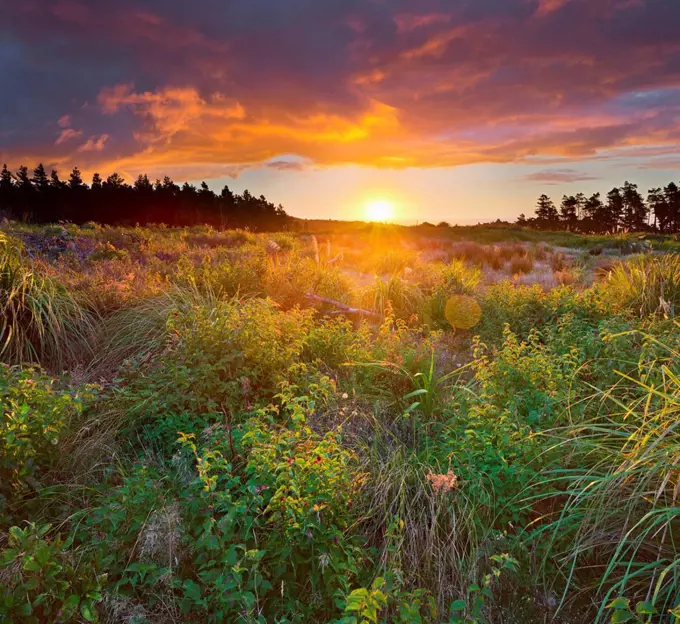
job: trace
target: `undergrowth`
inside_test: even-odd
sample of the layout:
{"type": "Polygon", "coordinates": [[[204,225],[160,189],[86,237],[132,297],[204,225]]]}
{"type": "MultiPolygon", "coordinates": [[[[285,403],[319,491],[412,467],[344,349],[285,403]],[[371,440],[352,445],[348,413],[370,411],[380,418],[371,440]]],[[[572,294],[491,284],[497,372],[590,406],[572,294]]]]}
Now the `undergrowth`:
{"type": "Polygon", "coordinates": [[[679,518],[680,327],[674,319],[678,293],[677,255],[651,255],[612,264],[588,277],[602,248],[628,241],[546,234],[546,243],[572,243],[599,250],[577,261],[568,260],[519,229],[508,241],[489,231],[473,244],[430,237],[416,243],[377,229],[362,239],[170,229],[78,227],[67,225],[57,231],[70,245],[45,254],[34,241],[55,236],[51,228],[8,227],[0,246],[2,345],[0,374],[0,620],[14,622],[333,622],[338,623],[673,622],[680,618],[679,518]],[[579,276],[556,287],[528,283],[536,265],[579,276]]]}

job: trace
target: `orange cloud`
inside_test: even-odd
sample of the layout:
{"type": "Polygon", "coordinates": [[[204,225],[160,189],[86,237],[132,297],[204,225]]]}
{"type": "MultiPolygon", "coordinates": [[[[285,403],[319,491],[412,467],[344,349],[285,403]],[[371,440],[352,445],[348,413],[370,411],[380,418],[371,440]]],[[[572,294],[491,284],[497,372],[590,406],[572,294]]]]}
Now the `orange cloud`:
{"type": "Polygon", "coordinates": [[[55,145],[59,145],[65,142],[79,137],[82,135],[82,131],[78,131],[71,128],[65,128],[60,132],[59,136],[55,142],[55,145]]]}
{"type": "Polygon", "coordinates": [[[85,152],[89,151],[100,152],[104,150],[105,144],[109,137],[105,134],[98,137],[94,136],[89,138],[87,142],[82,145],[78,148],[78,152],[85,152]]]}

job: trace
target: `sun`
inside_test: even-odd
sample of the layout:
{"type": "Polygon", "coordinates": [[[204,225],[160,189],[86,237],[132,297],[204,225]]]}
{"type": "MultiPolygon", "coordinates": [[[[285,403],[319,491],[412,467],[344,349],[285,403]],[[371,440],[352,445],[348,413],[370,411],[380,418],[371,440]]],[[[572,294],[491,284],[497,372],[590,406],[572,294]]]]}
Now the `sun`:
{"type": "Polygon", "coordinates": [[[395,206],[393,202],[385,199],[377,199],[366,202],[365,207],[365,216],[368,221],[372,221],[385,222],[394,219],[395,215],[395,206]]]}

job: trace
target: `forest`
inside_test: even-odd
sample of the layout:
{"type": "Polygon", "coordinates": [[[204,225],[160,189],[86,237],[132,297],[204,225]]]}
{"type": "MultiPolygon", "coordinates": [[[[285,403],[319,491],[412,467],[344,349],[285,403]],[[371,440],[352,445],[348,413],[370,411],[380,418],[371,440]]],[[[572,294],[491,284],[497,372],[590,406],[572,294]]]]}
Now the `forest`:
{"type": "Polygon", "coordinates": [[[198,189],[187,182],[180,187],[168,177],[151,182],[147,175],[140,174],[131,186],[116,172],[103,179],[98,173],[94,174],[90,185],[85,183],[78,167],[74,168],[67,181],[62,181],[55,169],[48,176],[43,165],[39,163],[31,175],[27,167],[21,165],[15,174],[4,164],[0,177],[0,211],[8,218],[34,223],[53,223],[64,221],[81,224],[91,221],[109,225],[162,224],[173,226],[208,224],[221,229],[247,227],[252,230],[268,231],[285,229],[287,216],[282,206],[271,203],[263,196],[255,197],[246,190],[241,195],[233,193],[226,185],[218,196],[203,182],[198,189]]]}
{"type": "Polygon", "coordinates": [[[618,232],[647,232],[676,233],[680,232],[680,189],[673,181],[663,188],[654,188],[649,190],[646,200],[639,191],[637,185],[626,181],[622,187],[616,187],[609,191],[603,201],[600,193],[595,193],[588,197],[582,193],[568,196],[564,195],[558,208],[547,194],[542,194],[538,199],[534,218],[527,219],[523,213],[517,220],[517,224],[545,230],[565,230],[593,234],[614,234],[618,232]]]}

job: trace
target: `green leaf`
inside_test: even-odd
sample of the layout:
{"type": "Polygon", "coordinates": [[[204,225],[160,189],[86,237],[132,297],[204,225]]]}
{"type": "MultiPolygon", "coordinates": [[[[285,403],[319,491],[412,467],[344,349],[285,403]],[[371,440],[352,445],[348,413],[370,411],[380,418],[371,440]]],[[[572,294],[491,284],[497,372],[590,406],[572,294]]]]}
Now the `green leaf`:
{"type": "Polygon", "coordinates": [[[633,614],[628,611],[618,610],[613,613],[611,620],[611,624],[618,624],[622,623],[629,622],[634,619],[633,614]]]}
{"type": "Polygon", "coordinates": [[[655,608],[651,602],[638,602],[636,605],[636,613],[639,615],[653,615],[659,613],[655,608]]]}
{"type": "Polygon", "coordinates": [[[465,610],[467,605],[465,600],[459,599],[453,602],[450,606],[449,610],[454,612],[459,611],[463,611],[465,610]]]}
{"type": "Polygon", "coordinates": [[[363,606],[368,595],[368,590],[364,588],[353,590],[347,599],[347,603],[345,609],[347,611],[359,611],[363,606]]]}
{"type": "Polygon", "coordinates": [[[32,572],[41,572],[42,567],[35,559],[31,558],[31,559],[26,560],[23,567],[25,571],[32,572]]]}
{"type": "Polygon", "coordinates": [[[628,610],[630,607],[630,601],[623,597],[618,597],[610,602],[606,607],[608,609],[621,609],[628,610]]]}
{"type": "Polygon", "coordinates": [[[91,622],[95,622],[95,614],[92,608],[91,601],[87,600],[82,602],[80,606],[80,610],[81,614],[86,621],[91,622]]]}
{"type": "Polygon", "coordinates": [[[72,617],[80,603],[80,597],[72,593],[63,603],[61,611],[64,618],[69,619],[72,617]]]}

